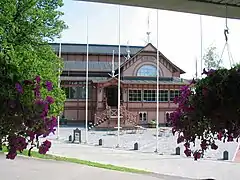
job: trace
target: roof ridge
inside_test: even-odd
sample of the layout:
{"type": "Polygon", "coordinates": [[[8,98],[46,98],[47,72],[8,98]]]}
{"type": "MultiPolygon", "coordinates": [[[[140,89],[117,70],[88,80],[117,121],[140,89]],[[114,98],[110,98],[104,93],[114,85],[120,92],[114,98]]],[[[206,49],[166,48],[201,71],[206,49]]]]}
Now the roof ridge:
{"type": "MultiPolygon", "coordinates": [[[[115,44],[89,44],[89,46],[100,46],[105,47],[103,46],[108,47],[117,47],[120,45],[115,44]]],[[[61,43],[62,46],[63,45],[67,45],[82,46],[87,46],[87,44],[81,43],[61,43]]],[[[123,45],[123,44],[119,46],[122,47],[126,47],[141,48],[146,46],[129,45],[123,45]]],[[[51,45],[59,45],[60,43],[52,42],[54,43],[48,43],[51,45]]]]}

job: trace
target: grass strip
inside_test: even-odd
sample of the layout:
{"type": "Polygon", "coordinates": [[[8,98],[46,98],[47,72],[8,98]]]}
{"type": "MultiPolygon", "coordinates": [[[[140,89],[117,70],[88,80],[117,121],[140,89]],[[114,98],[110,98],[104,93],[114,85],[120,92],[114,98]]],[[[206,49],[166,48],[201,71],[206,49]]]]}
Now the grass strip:
{"type": "MultiPolygon", "coordinates": [[[[31,151],[31,157],[48,160],[53,160],[57,161],[73,163],[78,164],[94,167],[111,170],[123,172],[135,173],[140,174],[148,174],[152,173],[147,171],[131,168],[124,167],[112,165],[110,164],[106,164],[95,162],[85,160],[81,160],[76,158],[72,158],[64,157],[48,154],[42,155],[35,151],[31,151]]],[[[25,156],[28,156],[28,152],[29,151],[25,150],[21,153],[18,154],[25,156]]],[[[7,152],[7,148],[5,147],[4,146],[2,151],[6,153],[7,152]]]]}

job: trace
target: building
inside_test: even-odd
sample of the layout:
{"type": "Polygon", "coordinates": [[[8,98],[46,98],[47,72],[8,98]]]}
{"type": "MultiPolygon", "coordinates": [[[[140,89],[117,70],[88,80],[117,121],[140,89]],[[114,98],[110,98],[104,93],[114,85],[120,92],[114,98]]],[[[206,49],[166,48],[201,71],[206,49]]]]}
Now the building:
{"type": "MultiPolygon", "coordinates": [[[[156,119],[156,76],[157,72],[156,63],[156,48],[150,43],[145,46],[121,46],[121,63],[120,67],[121,83],[121,127],[126,127],[140,125],[146,125],[151,121],[156,119]]],[[[117,77],[111,77],[112,73],[118,74],[118,46],[112,45],[99,45],[91,44],[89,47],[89,90],[88,113],[89,121],[97,127],[108,128],[117,127],[117,113],[118,93],[117,89],[118,81],[117,77]],[[112,63],[113,55],[113,51],[115,52],[114,63],[112,63]]],[[[69,123],[85,123],[85,97],[86,93],[85,89],[86,75],[86,44],[61,44],[61,52],[64,63],[64,69],[61,78],[61,85],[65,90],[67,98],[63,114],[69,123]]],[[[165,124],[168,118],[169,112],[175,110],[176,106],[173,102],[175,96],[178,96],[180,87],[189,83],[179,77],[185,72],[175,65],[160,52],[159,53],[160,74],[159,99],[160,103],[159,108],[159,120],[160,124],[165,124]]],[[[59,50],[59,44],[51,44],[57,53],[59,50]]]]}

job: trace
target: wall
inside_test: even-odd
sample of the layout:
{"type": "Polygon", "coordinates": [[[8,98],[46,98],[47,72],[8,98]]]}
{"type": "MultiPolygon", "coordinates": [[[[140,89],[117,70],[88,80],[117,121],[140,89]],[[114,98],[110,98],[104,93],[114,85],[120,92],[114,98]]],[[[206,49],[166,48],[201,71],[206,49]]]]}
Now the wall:
{"type": "MultiPolygon", "coordinates": [[[[65,118],[71,121],[71,120],[78,121],[85,121],[86,117],[85,113],[86,111],[86,104],[85,99],[67,99],[64,106],[64,114],[65,118]]],[[[94,115],[96,111],[97,100],[96,102],[97,97],[96,95],[97,89],[93,87],[91,97],[88,102],[88,117],[89,121],[93,121],[94,119],[94,115]]]]}
{"type": "MultiPolygon", "coordinates": [[[[87,57],[86,55],[78,54],[63,54],[61,55],[65,62],[66,61],[86,61],[87,57]]],[[[107,62],[105,61],[111,62],[112,60],[112,55],[93,55],[89,54],[89,61],[103,61],[107,62]]],[[[116,63],[118,61],[118,57],[116,56],[115,55],[115,59],[116,63]]],[[[125,60],[125,58],[123,57],[121,57],[121,60],[125,60]]]]}

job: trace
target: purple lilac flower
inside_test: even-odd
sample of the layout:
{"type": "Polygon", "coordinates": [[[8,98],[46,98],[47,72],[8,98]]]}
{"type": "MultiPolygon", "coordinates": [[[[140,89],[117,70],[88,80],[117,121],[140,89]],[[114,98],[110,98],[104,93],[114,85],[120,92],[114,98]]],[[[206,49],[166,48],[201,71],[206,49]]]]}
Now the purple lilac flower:
{"type": "Polygon", "coordinates": [[[40,76],[36,76],[36,78],[35,79],[38,84],[39,84],[41,80],[40,76]]]}
{"type": "Polygon", "coordinates": [[[35,97],[39,98],[41,94],[40,93],[40,87],[41,86],[37,85],[36,86],[34,89],[34,91],[35,97]]]}
{"type": "Polygon", "coordinates": [[[21,94],[23,94],[23,89],[21,85],[19,84],[21,83],[16,83],[15,86],[16,90],[21,94]]]}
{"type": "Polygon", "coordinates": [[[54,99],[50,96],[48,96],[47,95],[46,100],[49,104],[53,104],[54,103],[54,99]]]}
{"type": "Polygon", "coordinates": [[[48,150],[49,150],[51,146],[51,142],[47,140],[43,142],[39,148],[39,153],[42,154],[46,154],[48,150]]]}
{"type": "Polygon", "coordinates": [[[48,81],[46,81],[46,87],[48,91],[51,91],[53,88],[52,82],[48,81]]]}

